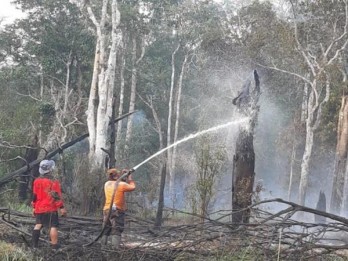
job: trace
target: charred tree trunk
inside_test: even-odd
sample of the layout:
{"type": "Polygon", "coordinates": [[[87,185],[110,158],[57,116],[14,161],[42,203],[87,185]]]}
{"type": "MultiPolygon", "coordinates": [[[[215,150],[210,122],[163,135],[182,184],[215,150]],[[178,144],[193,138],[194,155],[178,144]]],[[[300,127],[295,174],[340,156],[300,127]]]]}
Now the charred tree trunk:
{"type": "MultiPolygon", "coordinates": [[[[28,198],[28,189],[31,178],[36,176],[36,175],[35,171],[38,169],[32,169],[28,168],[28,170],[20,174],[20,181],[18,189],[19,189],[19,199],[23,202],[27,200],[28,198]]],[[[26,165],[31,162],[36,160],[39,154],[38,141],[38,137],[35,135],[32,142],[26,150],[25,157],[25,159],[27,163],[26,165]]]]}
{"type": "MultiPolygon", "coordinates": [[[[316,209],[321,211],[326,212],[326,197],[324,192],[320,191],[318,202],[316,208],[316,209]]],[[[326,217],[325,217],[321,215],[315,215],[315,222],[318,223],[326,223],[326,217]]]]}
{"type": "Polygon", "coordinates": [[[232,206],[233,210],[232,221],[236,223],[248,223],[250,215],[250,210],[239,211],[246,208],[251,205],[252,201],[252,197],[254,181],[255,171],[254,173],[255,161],[255,155],[253,145],[253,133],[246,130],[241,130],[240,134],[239,134],[236,146],[236,152],[234,156],[234,168],[232,190],[232,206]]]}
{"type": "Polygon", "coordinates": [[[250,216],[250,210],[246,209],[252,204],[252,198],[255,173],[254,171],[255,165],[255,154],[253,145],[254,127],[257,120],[257,114],[259,109],[257,105],[260,92],[260,81],[256,70],[254,70],[252,77],[255,83],[255,87],[251,92],[250,87],[252,79],[248,79],[244,85],[240,94],[233,100],[233,104],[237,105],[244,115],[250,117],[249,126],[243,127],[241,129],[236,144],[236,149],[233,162],[232,185],[232,209],[233,213],[232,218],[232,223],[248,223],[250,216]]]}
{"type": "Polygon", "coordinates": [[[164,200],[164,191],[166,179],[166,173],[167,171],[166,164],[164,161],[161,167],[161,175],[160,184],[159,199],[157,211],[156,215],[155,226],[156,228],[160,228],[162,223],[163,216],[164,200]]]}

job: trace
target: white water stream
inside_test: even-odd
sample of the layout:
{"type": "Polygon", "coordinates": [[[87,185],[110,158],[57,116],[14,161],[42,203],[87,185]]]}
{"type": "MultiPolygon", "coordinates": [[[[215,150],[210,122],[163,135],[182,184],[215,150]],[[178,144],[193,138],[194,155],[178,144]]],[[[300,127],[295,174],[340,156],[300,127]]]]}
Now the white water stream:
{"type": "Polygon", "coordinates": [[[247,123],[249,120],[249,118],[247,117],[241,119],[233,121],[223,124],[204,130],[190,135],[178,141],[159,151],[148,158],[133,168],[135,170],[141,166],[155,157],[159,155],[165,151],[179,144],[187,141],[209,132],[217,131],[217,130],[225,128],[231,125],[236,125],[244,123],[247,123]]]}

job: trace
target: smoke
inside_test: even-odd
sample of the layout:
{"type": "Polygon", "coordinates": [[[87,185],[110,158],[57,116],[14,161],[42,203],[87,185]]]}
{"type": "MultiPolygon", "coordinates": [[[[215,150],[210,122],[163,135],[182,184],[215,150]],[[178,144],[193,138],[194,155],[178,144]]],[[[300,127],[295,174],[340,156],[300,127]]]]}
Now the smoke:
{"type": "MultiPolygon", "coordinates": [[[[181,133],[180,138],[201,130],[207,129],[231,121],[238,121],[246,117],[239,113],[236,106],[232,105],[232,100],[237,96],[245,80],[249,77],[252,70],[240,68],[236,68],[234,72],[228,73],[214,72],[210,71],[207,77],[202,78],[205,84],[201,82],[195,83],[201,87],[201,95],[195,99],[189,99],[185,97],[190,103],[187,103],[182,107],[189,111],[189,115],[194,119],[197,124],[196,126],[184,126],[188,130],[192,130],[192,133],[181,133]]],[[[215,146],[224,146],[227,152],[227,157],[221,174],[217,179],[214,189],[214,197],[212,198],[209,210],[214,211],[224,209],[231,209],[231,204],[232,194],[231,190],[232,186],[232,164],[236,141],[241,124],[237,125],[232,125],[227,128],[221,129],[211,135],[215,146]]],[[[194,172],[197,168],[193,152],[195,140],[190,140],[177,147],[177,163],[175,168],[176,176],[175,188],[176,194],[176,207],[187,207],[187,203],[190,199],[189,193],[195,181],[195,177],[194,172]]],[[[166,200],[166,204],[171,204],[168,194],[166,200]]],[[[187,111],[184,115],[188,115],[187,111]]]]}
{"type": "MultiPolygon", "coordinates": [[[[292,150],[292,141],[293,133],[289,133],[289,128],[293,123],[293,108],[287,108],[279,102],[276,92],[266,85],[264,79],[268,76],[259,71],[261,82],[261,94],[259,102],[260,108],[255,133],[254,145],[256,158],[255,173],[255,184],[261,184],[262,190],[259,195],[259,200],[274,198],[282,198],[286,200],[297,201],[300,170],[300,165],[303,151],[300,145],[297,150],[293,184],[291,191],[291,195],[289,199],[289,190],[290,162],[292,150]],[[283,140],[286,136],[291,137],[287,140],[283,140]]],[[[182,100],[179,139],[201,130],[207,129],[232,120],[237,120],[243,117],[232,103],[233,98],[235,98],[243,85],[244,81],[250,76],[252,69],[241,66],[231,66],[227,69],[216,70],[210,70],[211,66],[200,71],[198,75],[186,80],[187,87],[192,85],[192,89],[184,89],[182,100]]],[[[214,135],[215,144],[224,144],[227,151],[227,157],[223,172],[216,184],[212,210],[231,209],[232,166],[236,140],[239,129],[236,125],[219,131],[214,135]]],[[[187,192],[195,181],[193,172],[196,167],[193,150],[194,139],[184,143],[177,147],[177,156],[175,169],[176,177],[175,183],[176,207],[184,207],[188,196],[187,192]]],[[[330,170],[333,158],[331,152],[325,156],[313,155],[310,170],[308,190],[306,200],[306,206],[315,207],[321,190],[325,193],[328,207],[330,198],[332,181],[330,170]]],[[[276,205],[269,207],[274,210],[279,210],[283,206],[276,205]]],[[[166,205],[172,206],[168,195],[166,194],[166,205]]]]}
{"type": "MultiPolygon", "coordinates": [[[[262,190],[259,195],[259,200],[274,198],[281,198],[288,200],[288,192],[290,169],[290,162],[292,149],[291,144],[284,143],[284,136],[294,137],[288,130],[293,121],[292,109],[284,107],[262,79],[266,76],[259,72],[261,80],[261,94],[259,102],[260,107],[257,124],[255,130],[254,146],[256,158],[255,173],[255,184],[261,184],[262,190]]],[[[244,117],[231,102],[237,95],[245,81],[253,70],[235,66],[229,73],[216,71],[211,71],[204,76],[193,79],[190,85],[200,89],[199,96],[196,89],[191,97],[190,90],[186,90],[182,102],[181,125],[179,139],[201,130],[207,129],[232,120],[238,120],[244,117]]],[[[240,127],[232,125],[228,128],[218,130],[214,135],[214,143],[218,145],[223,144],[228,152],[222,175],[218,178],[214,191],[215,196],[210,207],[210,211],[231,209],[232,166],[236,140],[240,127]]],[[[177,154],[175,170],[176,176],[174,188],[176,196],[174,206],[178,208],[186,208],[190,190],[195,181],[194,172],[196,168],[193,147],[195,138],[179,145],[177,149],[177,154]]],[[[328,207],[330,198],[332,181],[330,170],[333,158],[332,153],[328,153],[326,157],[313,155],[309,178],[309,185],[306,200],[306,206],[315,208],[321,190],[325,193],[328,207]]],[[[297,202],[301,158],[303,152],[300,148],[296,155],[296,167],[294,171],[294,183],[292,187],[290,200],[297,202]]],[[[278,211],[284,209],[283,203],[265,206],[270,211],[278,211]]],[[[173,207],[168,191],[165,191],[165,206],[173,207]]]]}
{"type": "MultiPolygon", "coordinates": [[[[300,141],[304,140],[304,135],[297,137],[295,133],[289,133],[289,128],[293,123],[293,115],[289,115],[289,111],[280,106],[264,88],[259,101],[260,109],[255,135],[254,143],[256,159],[255,171],[256,175],[255,183],[260,182],[263,189],[260,194],[260,200],[275,198],[281,198],[295,202],[298,200],[298,191],[303,151],[303,144],[300,144],[297,148],[294,161],[293,178],[293,184],[291,190],[289,199],[289,182],[292,152],[293,138],[295,134],[295,141],[300,141]],[[289,137],[290,139],[284,138],[289,137]]],[[[322,153],[317,149],[318,137],[314,136],[314,142],[313,153],[310,164],[308,188],[307,189],[305,205],[315,209],[318,202],[320,191],[325,192],[327,211],[328,213],[332,186],[332,172],[334,160],[334,151],[329,151],[322,153]]],[[[277,211],[283,209],[279,204],[268,206],[268,210],[277,211]]],[[[314,221],[314,217],[312,214],[309,218],[314,221]]]]}
{"type": "Polygon", "coordinates": [[[287,198],[287,191],[284,182],[289,174],[288,151],[280,150],[277,142],[282,131],[285,127],[287,123],[285,119],[286,117],[279,107],[270,99],[269,100],[267,90],[263,90],[259,100],[260,109],[257,124],[255,131],[254,147],[255,149],[255,163],[256,182],[259,180],[262,184],[263,190],[261,195],[261,199],[274,198],[274,197],[287,198]]]}

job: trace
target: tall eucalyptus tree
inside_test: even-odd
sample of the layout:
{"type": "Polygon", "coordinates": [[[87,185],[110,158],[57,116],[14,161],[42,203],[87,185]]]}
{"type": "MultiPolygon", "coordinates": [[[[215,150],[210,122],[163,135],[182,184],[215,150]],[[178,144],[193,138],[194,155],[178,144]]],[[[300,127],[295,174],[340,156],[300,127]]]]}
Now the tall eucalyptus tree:
{"type": "Polygon", "coordinates": [[[323,2],[299,3],[299,9],[294,10],[294,33],[297,49],[305,63],[305,74],[295,73],[294,75],[302,80],[309,85],[305,122],[306,130],[305,146],[301,166],[301,173],[299,189],[299,203],[304,205],[307,191],[310,162],[312,156],[312,152],[314,141],[314,133],[317,129],[322,119],[322,113],[323,107],[328,101],[330,97],[331,85],[331,80],[330,69],[339,63],[340,54],[344,51],[348,44],[347,30],[348,26],[348,1],[342,1],[337,5],[331,1],[321,1],[323,2]]]}
{"type": "Polygon", "coordinates": [[[112,102],[114,91],[116,63],[117,52],[122,38],[122,34],[118,27],[120,22],[120,15],[117,0],[104,0],[94,5],[92,3],[84,1],[81,6],[86,9],[89,17],[95,27],[96,39],[94,65],[87,112],[87,121],[89,134],[89,144],[90,146],[89,157],[93,165],[98,168],[102,167],[106,156],[102,150],[107,148],[108,127],[112,113],[112,102]],[[108,31],[108,24],[111,23],[111,31],[108,31]],[[96,13],[100,13],[100,18],[97,17],[96,13]],[[101,12],[98,11],[101,7],[101,12]],[[111,16],[108,15],[110,11],[111,16]]]}

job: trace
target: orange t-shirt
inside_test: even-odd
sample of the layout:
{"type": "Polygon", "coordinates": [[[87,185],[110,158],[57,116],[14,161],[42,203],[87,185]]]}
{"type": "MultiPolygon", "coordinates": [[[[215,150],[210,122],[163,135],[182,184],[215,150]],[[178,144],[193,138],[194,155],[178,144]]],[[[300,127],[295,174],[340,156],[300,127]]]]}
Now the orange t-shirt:
{"type": "MultiPolygon", "coordinates": [[[[113,204],[116,204],[117,209],[119,209],[125,211],[126,209],[125,197],[124,192],[129,192],[135,190],[136,186],[134,181],[132,179],[129,183],[122,181],[121,180],[117,186],[117,187],[113,201],[113,204]]],[[[105,202],[103,210],[108,210],[110,207],[110,205],[116,181],[107,181],[104,186],[105,200],[105,202]]]]}

